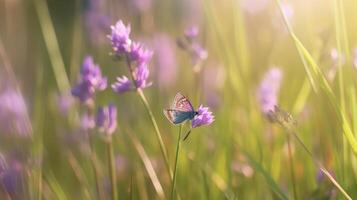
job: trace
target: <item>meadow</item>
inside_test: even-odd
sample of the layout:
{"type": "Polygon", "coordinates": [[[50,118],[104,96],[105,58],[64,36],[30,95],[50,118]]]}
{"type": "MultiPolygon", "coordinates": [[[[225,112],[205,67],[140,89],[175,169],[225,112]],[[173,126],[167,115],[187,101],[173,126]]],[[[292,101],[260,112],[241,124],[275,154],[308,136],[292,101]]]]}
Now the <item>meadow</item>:
{"type": "Polygon", "coordinates": [[[312,200],[357,198],[357,22],[357,1],[350,0],[101,0],[0,0],[0,199],[61,199],[172,199],[182,200],[191,199],[305,199],[312,200]]]}

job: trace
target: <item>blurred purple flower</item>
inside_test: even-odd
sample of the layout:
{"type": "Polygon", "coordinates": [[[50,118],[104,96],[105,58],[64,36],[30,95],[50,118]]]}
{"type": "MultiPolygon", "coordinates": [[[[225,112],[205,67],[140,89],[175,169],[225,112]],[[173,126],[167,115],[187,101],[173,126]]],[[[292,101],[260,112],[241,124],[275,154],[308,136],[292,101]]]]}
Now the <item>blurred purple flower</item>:
{"type": "Polygon", "coordinates": [[[60,112],[63,116],[67,115],[69,110],[70,110],[74,103],[73,95],[72,97],[69,93],[64,93],[57,96],[57,104],[60,112]]]}
{"type": "Polygon", "coordinates": [[[72,88],[71,92],[73,96],[77,97],[83,102],[88,102],[88,101],[93,99],[96,90],[104,90],[107,86],[107,78],[103,77],[100,70],[99,66],[95,65],[93,61],[92,57],[88,56],[84,59],[82,66],[80,75],[80,79],[77,85],[72,88]]]}
{"type": "Polygon", "coordinates": [[[203,125],[207,125],[211,124],[214,120],[214,115],[213,117],[212,112],[210,112],[208,107],[203,107],[201,104],[197,111],[197,113],[193,119],[192,122],[192,126],[193,128],[198,127],[203,125]]]}
{"type": "Polygon", "coordinates": [[[0,92],[0,128],[1,132],[6,133],[13,133],[19,136],[26,137],[31,136],[32,132],[31,122],[29,120],[27,107],[24,99],[21,93],[15,89],[9,86],[7,86],[4,91],[0,92]]]}
{"type": "Polygon", "coordinates": [[[264,114],[268,114],[270,111],[274,111],[274,107],[278,104],[278,95],[281,83],[282,75],[282,71],[278,68],[274,68],[270,69],[265,75],[263,81],[262,81],[258,90],[258,98],[261,108],[261,109],[264,114]]]}
{"type": "Polygon", "coordinates": [[[221,66],[213,65],[208,65],[208,66],[204,68],[202,75],[203,81],[203,87],[205,99],[205,103],[206,101],[209,107],[217,108],[220,104],[222,100],[222,98],[219,92],[224,86],[225,78],[225,68],[221,66]]]}
{"type": "Polygon", "coordinates": [[[135,8],[140,12],[144,12],[150,10],[152,5],[152,0],[133,0],[131,1],[130,1],[134,7],[135,8]]]}
{"type": "Polygon", "coordinates": [[[118,173],[120,173],[124,172],[126,167],[127,167],[128,163],[128,159],[124,156],[119,154],[117,154],[115,160],[116,166],[115,164],[116,168],[116,171],[117,169],[118,173]]]}
{"type": "Polygon", "coordinates": [[[193,43],[191,46],[192,52],[192,56],[191,54],[192,58],[193,64],[196,65],[201,61],[203,61],[207,59],[208,58],[208,54],[206,50],[198,43],[193,43]]]}
{"type": "Polygon", "coordinates": [[[345,64],[345,56],[343,54],[339,53],[337,49],[336,48],[332,48],[330,51],[330,56],[332,63],[330,68],[329,68],[327,72],[327,76],[328,80],[332,82],[335,78],[337,72],[340,64],[340,62],[342,66],[343,65],[345,64]]]}
{"type": "Polygon", "coordinates": [[[185,37],[189,40],[192,40],[198,36],[199,32],[199,28],[196,26],[192,26],[187,28],[186,29],[184,32],[185,37]]]}
{"type": "Polygon", "coordinates": [[[164,87],[170,87],[176,80],[177,68],[176,55],[175,48],[175,44],[168,35],[164,34],[160,34],[155,37],[154,43],[155,49],[155,58],[157,67],[155,72],[157,76],[157,79],[159,83],[158,85],[164,87]]]}
{"type": "Polygon", "coordinates": [[[262,11],[267,7],[268,1],[269,0],[241,0],[240,3],[241,6],[243,10],[244,10],[250,14],[256,14],[262,11]]]}
{"type": "Polygon", "coordinates": [[[152,57],[153,56],[153,52],[150,50],[143,47],[143,45],[137,42],[133,42],[131,46],[131,49],[129,54],[130,58],[131,61],[134,62],[136,61],[137,62],[140,64],[141,63],[148,63],[152,57]]]}
{"type": "Polygon", "coordinates": [[[186,29],[184,34],[185,36],[184,38],[180,38],[177,40],[177,44],[180,48],[184,50],[190,55],[192,64],[194,67],[193,71],[198,72],[201,70],[201,62],[207,59],[208,58],[208,54],[207,52],[197,40],[197,35],[199,31],[198,27],[193,27],[195,28],[189,27],[191,28],[186,29]]]}
{"type": "Polygon", "coordinates": [[[96,126],[98,127],[99,131],[103,132],[111,136],[116,129],[117,127],[117,111],[116,107],[112,104],[108,104],[110,105],[106,107],[100,107],[97,113],[96,120],[96,126]]]}
{"type": "Polygon", "coordinates": [[[87,131],[93,129],[95,126],[95,122],[94,117],[88,114],[89,113],[84,113],[81,117],[80,121],[80,125],[82,130],[87,131]]]}
{"type": "Polygon", "coordinates": [[[86,34],[88,34],[90,41],[95,44],[99,44],[104,42],[107,29],[107,28],[110,24],[110,19],[108,15],[102,14],[101,9],[103,1],[99,0],[87,0],[86,2],[85,0],[84,13],[84,23],[86,30],[87,28],[86,34]]]}
{"type": "Polygon", "coordinates": [[[111,26],[111,31],[112,29],[111,35],[108,36],[111,42],[112,46],[113,49],[117,56],[119,56],[125,53],[131,52],[130,51],[130,47],[132,42],[129,37],[131,30],[131,29],[130,25],[125,26],[123,22],[120,20],[113,26],[111,26]]]}
{"type": "Polygon", "coordinates": [[[117,82],[115,82],[112,86],[113,91],[117,92],[118,93],[122,93],[130,90],[133,89],[131,81],[125,76],[121,76],[123,77],[117,77],[117,82]]]}
{"type": "Polygon", "coordinates": [[[149,70],[146,64],[145,63],[141,63],[136,69],[135,67],[134,76],[137,89],[138,88],[145,88],[151,86],[152,84],[151,82],[147,83],[147,80],[149,76],[149,70]]]}
{"type": "Polygon", "coordinates": [[[0,187],[5,191],[13,198],[15,199],[20,198],[23,189],[22,187],[24,183],[21,181],[23,180],[22,173],[22,164],[15,158],[9,158],[5,159],[5,158],[2,154],[1,157],[1,161],[2,165],[0,171],[0,187]]]}

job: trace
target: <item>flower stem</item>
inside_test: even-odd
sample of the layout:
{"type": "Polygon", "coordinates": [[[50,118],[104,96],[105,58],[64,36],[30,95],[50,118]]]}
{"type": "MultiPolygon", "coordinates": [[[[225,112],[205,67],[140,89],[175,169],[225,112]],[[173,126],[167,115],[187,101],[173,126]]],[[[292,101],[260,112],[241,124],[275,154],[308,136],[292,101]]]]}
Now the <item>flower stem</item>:
{"type": "Polygon", "coordinates": [[[303,148],[306,152],[312,159],[314,163],[325,175],[333,184],[344,196],[346,199],[351,200],[353,199],[348,195],[348,194],[342,187],[334,178],[328,171],[320,162],[315,160],[312,153],[306,146],[299,137],[294,131],[288,129],[288,134],[291,133],[298,142],[303,148]]]}
{"type": "Polygon", "coordinates": [[[130,59],[128,55],[126,55],[126,59],[128,70],[129,70],[132,81],[136,89],[138,95],[143,103],[150,118],[153,126],[155,130],[156,136],[159,143],[161,152],[163,157],[164,157],[165,165],[169,174],[170,178],[171,180],[173,176],[172,173],[169,163],[168,157],[167,155],[167,151],[163,142],[162,137],[155,118],[147,100],[141,88],[138,88],[135,79],[135,77],[133,69],[131,65],[130,59]]]}
{"type": "Polygon", "coordinates": [[[117,186],[116,181],[116,173],[115,162],[114,151],[113,146],[112,137],[111,135],[108,139],[107,144],[107,150],[109,161],[109,169],[108,169],[110,174],[111,186],[112,198],[113,200],[117,200],[118,198],[117,186]]]}
{"type": "Polygon", "coordinates": [[[102,190],[101,189],[99,181],[99,169],[97,161],[97,158],[94,149],[94,147],[91,135],[88,130],[87,132],[90,148],[91,163],[94,175],[96,186],[97,195],[99,200],[104,200],[104,194],[102,190]]]}
{"type": "Polygon", "coordinates": [[[174,171],[172,183],[171,194],[171,200],[175,199],[174,198],[175,189],[176,183],[177,172],[178,160],[180,148],[181,139],[182,125],[181,123],[179,130],[178,139],[177,138],[176,154],[175,160],[174,171]]]}
{"type": "Polygon", "coordinates": [[[296,188],[296,181],[294,171],[295,171],[294,168],[294,164],[292,154],[291,146],[290,141],[291,143],[290,139],[290,135],[288,133],[287,135],[287,141],[289,158],[290,168],[291,178],[293,189],[294,199],[297,200],[298,198],[296,188]]]}

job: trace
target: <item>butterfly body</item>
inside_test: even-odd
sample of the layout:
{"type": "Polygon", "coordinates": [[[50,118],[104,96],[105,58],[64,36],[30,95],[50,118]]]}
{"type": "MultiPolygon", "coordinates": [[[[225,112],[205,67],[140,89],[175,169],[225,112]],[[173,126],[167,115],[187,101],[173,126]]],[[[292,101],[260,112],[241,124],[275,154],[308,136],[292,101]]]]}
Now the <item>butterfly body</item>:
{"type": "Polygon", "coordinates": [[[167,118],[171,123],[176,124],[180,124],[186,121],[187,120],[192,120],[198,113],[194,109],[192,105],[188,99],[183,95],[179,93],[175,96],[175,98],[172,104],[169,109],[164,109],[164,113],[167,118]]]}

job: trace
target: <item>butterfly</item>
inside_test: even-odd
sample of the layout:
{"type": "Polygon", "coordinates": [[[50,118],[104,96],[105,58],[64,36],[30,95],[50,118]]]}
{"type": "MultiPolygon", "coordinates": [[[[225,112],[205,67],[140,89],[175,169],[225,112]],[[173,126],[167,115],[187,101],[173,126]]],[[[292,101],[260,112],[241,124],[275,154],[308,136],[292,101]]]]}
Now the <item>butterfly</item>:
{"type": "MultiPolygon", "coordinates": [[[[172,104],[171,104],[170,108],[166,109],[164,109],[164,113],[168,120],[175,125],[180,124],[186,121],[187,120],[192,120],[198,113],[199,112],[195,111],[191,103],[188,99],[188,98],[181,94],[182,93],[177,93],[172,104]]],[[[185,137],[184,140],[188,137],[188,135],[191,131],[191,129],[185,137]]]]}

